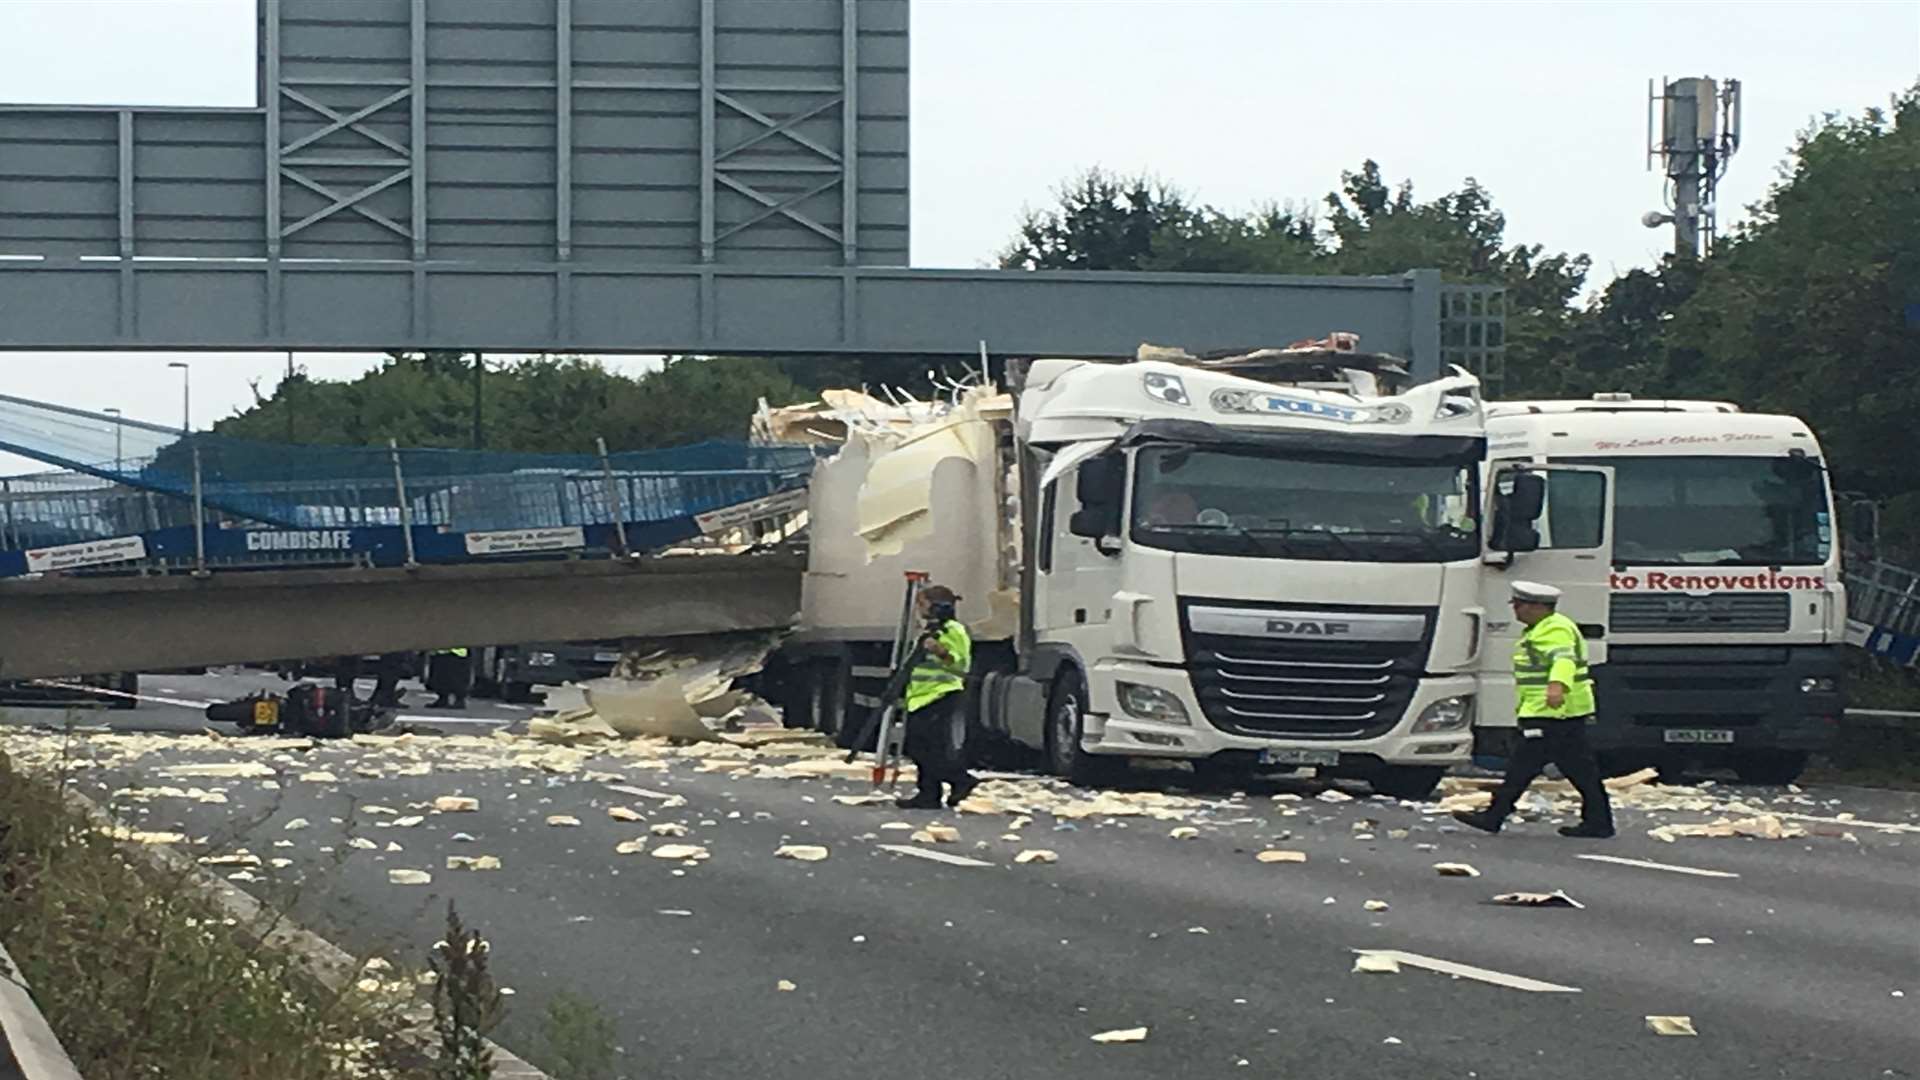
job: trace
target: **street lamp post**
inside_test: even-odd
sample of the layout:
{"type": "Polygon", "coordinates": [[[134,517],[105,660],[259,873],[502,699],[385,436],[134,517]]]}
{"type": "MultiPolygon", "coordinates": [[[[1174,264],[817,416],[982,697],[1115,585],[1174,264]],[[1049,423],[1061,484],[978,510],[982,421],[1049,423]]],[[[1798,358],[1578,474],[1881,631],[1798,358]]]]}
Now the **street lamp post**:
{"type": "Polygon", "coordinates": [[[168,364],[168,368],[176,368],[181,370],[183,379],[183,432],[192,432],[191,414],[190,365],[186,362],[175,361],[168,364]]]}
{"type": "Polygon", "coordinates": [[[114,407],[110,407],[103,410],[103,412],[114,417],[115,451],[115,469],[116,473],[123,471],[123,462],[122,439],[123,435],[122,410],[114,407]]]}

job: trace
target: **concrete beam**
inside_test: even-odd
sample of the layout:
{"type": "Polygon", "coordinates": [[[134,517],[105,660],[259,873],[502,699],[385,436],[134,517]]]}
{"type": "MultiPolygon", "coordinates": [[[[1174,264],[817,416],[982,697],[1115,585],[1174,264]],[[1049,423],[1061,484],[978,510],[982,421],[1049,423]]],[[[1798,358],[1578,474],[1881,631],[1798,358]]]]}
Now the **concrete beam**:
{"type": "Polygon", "coordinates": [[[802,560],[785,555],[675,557],[633,561],[593,560],[381,569],[288,570],[217,574],[210,577],[82,577],[0,582],[0,679],[39,678],[271,660],[530,642],[688,635],[790,626],[799,608],[802,560]]]}

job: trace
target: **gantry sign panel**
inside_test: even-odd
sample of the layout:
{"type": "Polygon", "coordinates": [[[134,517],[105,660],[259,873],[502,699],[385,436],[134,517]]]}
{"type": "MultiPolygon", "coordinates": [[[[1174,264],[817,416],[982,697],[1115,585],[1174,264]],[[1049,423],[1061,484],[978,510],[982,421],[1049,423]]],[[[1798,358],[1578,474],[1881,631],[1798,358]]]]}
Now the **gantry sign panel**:
{"type": "Polygon", "coordinates": [[[0,253],[108,256],[758,265],[767,266],[905,265],[907,258],[907,0],[260,0],[260,107],[245,109],[7,109],[0,119],[0,253]]]}
{"type": "MultiPolygon", "coordinates": [[[[1434,274],[1348,279],[908,270],[908,0],[259,0],[259,102],[247,109],[0,106],[0,349],[382,349],[406,347],[599,352],[831,352],[971,354],[983,338],[999,354],[1124,355],[1146,339],[1201,348],[1270,343],[1346,329],[1433,372],[1441,359],[1441,288],[1434,274]]],[[[193,59],[153,55],[154,66],[193,59]]]]}

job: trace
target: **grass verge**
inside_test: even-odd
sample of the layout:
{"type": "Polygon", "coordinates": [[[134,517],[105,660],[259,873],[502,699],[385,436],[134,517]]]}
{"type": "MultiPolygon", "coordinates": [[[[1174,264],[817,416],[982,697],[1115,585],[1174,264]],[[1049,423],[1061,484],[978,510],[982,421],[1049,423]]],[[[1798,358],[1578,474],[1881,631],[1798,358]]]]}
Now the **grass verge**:
{"type": "Polygon", "coordinates": [[[403,1040],[412,993],[383,993],[362,982],[334,992],[313,977],[298,956],[265,943],[280,914],[265,915],[269,925],[244,926],[221,915],[186,871],[162,871],[127,853],[66,798],[64,772],[26,775],[0,754],[0,934],[19,966],[41,1010],[82,1074],[93,1080],[148,1080],[159,1077],[289,1080],[384,1077],[407,1080],[428,1076],[403,1040]]]}

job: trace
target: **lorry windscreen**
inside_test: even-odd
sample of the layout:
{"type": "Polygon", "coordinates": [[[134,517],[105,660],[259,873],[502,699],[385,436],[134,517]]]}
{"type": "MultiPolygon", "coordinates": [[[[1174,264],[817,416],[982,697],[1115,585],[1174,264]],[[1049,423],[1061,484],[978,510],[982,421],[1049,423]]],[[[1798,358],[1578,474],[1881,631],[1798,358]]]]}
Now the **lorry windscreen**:
{"type": "Polygon", "coordinates": [[[1257,557],[1336,561],[1445,562],[1478,557],[1477,470],[1471,465],[1319,456],[1282,458],[1254,451],[1157,445],[1139,450],[1135,459],[1131,537],[1138,545],[1169,550],[1257,557]]]}
{"type": "Polygon", "coordinates": [[[1611,466],[1616,475],[1614,560],[1618,563],[1720,565],[1817,565],[1825,563],[1831,551],[1832,529],[1824,475],[1816,458],[1777,456],[1675,456],[1598,457],[1558,459],[1566,463],[1611,466]]]}

